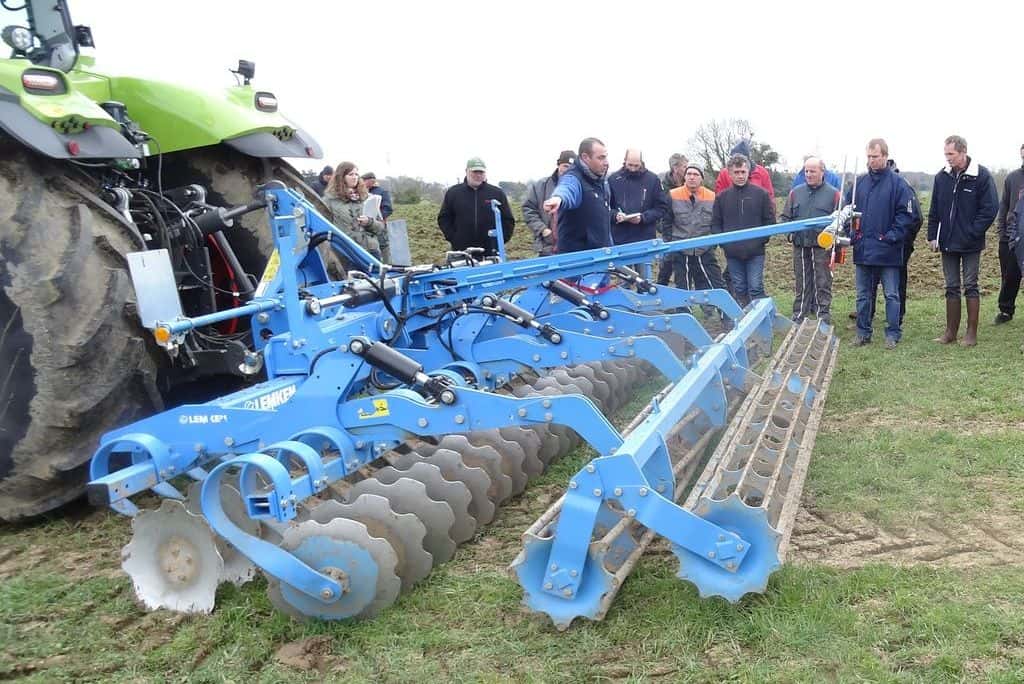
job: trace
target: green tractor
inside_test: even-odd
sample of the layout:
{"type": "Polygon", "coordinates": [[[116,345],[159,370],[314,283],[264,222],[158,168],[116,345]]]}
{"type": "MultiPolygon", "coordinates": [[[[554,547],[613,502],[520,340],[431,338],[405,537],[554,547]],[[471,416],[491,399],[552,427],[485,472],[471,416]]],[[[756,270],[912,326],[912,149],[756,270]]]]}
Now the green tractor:
{"type": "Polygon", "coordinates": [[[0,519],[16,520],[48,511],[83,493],[88,460],[102,433],[171,404],[200,399],[260,374],[259,360],[246,348],[244,328],[228,325],[196,331],[173,360],[161,353],[139,324],[127,255],[152,250],[168,250],[183,312],[191,317],[236,305],[252,297],[272,249],[265,218],[257,213],[231,220],[222,208],[248,203],[256,186],[275,179],[309,191],[298,172],[281,158],[320,158],[319,144],[280,114],[274,94],[253,88],[254,65],[240,60],[236,75],[240,84],[212,94],[162,82],[100,73],[79,48],[94,46],[89,27],[72,25],[65,0],[28,0],[18,8],[0,0],[4,9],[27,12],[27,26],[4,27],[1,38],[14,52],[0,63],[0,519]]]}

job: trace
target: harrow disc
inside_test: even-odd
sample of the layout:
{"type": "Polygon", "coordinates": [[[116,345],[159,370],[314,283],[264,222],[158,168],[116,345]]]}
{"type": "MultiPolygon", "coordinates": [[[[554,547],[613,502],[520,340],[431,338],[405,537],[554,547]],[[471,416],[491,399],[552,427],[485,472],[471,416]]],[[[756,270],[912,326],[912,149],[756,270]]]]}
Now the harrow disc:
{"type": "Polygon", "coordinates": [[[346,503],[352,503],[363,494],[374,494],[386,498],[393,511],[399,514],[412,514],[425,526],[424,548],[431,554],[434,566],[451,559],[455,552],[456,545],[450,536],[450,530],[455,520],[453,511],[446,503],[432,499],[423,483],[410,477],[400,477],[392,483],[386,483],[376,477],[370,477],[355,484],[345,493],[346,503]]]}
{"type": "Polygon", "coordinates": [[[490,486],[487,493],[495,507],[512,497],[512,479],[503,472],[501,455],[491,447],[472,445],[464,434],[451,434],[445,436],[436,446],[426,444],[417,446],[417,451],[423,455],[428,455],[439,449],[448,449],[457,453],[466,465],[483,469],[490,479],[490,486]]]}
{"type": "Polygon", "coordinates": [[[476,446],[487,446],[492,448],[501,456],[502,470],[512,481],[512,496],[520,495],[527,487],[528,479],[524,465],[526,456],[521,446],[516,442],[505,439],[497,429],[471,432],[465,435],[469,442],[476,446]]]}
{"type": "Polygon", "coordinates": [[[591,391],[590,396],[606,416],[611,410],[610,402],[612,395],[610,387],[598,376],[597,372],[593,367],[586,365],[578,365],[567,368],[564,372],[573,380],[584,379],[590,383],[591,391]]]}
{"type": "Polygon", "coordinates": [[[158,509],[142,512],[132,520],[133,537],[122,551],[122,568],[131,577],[137,598],[150,610],[163,608],[186,613],[209,613],[213,610],[216,590],[224,569],[224,562],[218,550],[212,530],[202,517],[189,513],[182,502],[166,498],[158,509]]]}
{"type": "Polygon", "coordinates": [[[516,426],[500,428],[499,432],[503,439],[516,443],[522,449],[524,454],[523,469],[529,480],[543,474],[544,464],[540,456],[542,441],[537,431],[516,426]]]}
{"type": "Polygon", "coordinates": [[[469,466],[460,457],[458,453],[449,449],[437,449],[428,455],[424,455],[416,451],[394,456],[391,461],[392,465],[400,471],[405,471],[421,461],[436,466],[447,480],[462,482],[470,492],[471,496],[468,512],[475,520],[478,527],[489,523],[494,519],[496,507],[487,494],[492,484],[488,475],[482,468],[469,466]]]}
{"type": "Polygon", "coordinates": [[[364,525],[371,536],[383,539],[393,548],[398,558],[395,570],[402,582],[402,589],[407,590],[430,573],[432,566],[432,556],[424,549],[425,526],[415,515],[395,513],[386,498],[373,494],[362,494],[351,505],[332,500],[323,502],[314,508],[311,513],[313,520],[323,524],[337,518],[345,518],[358,521],[364,525]]]}
{"type": "Polygon", "coordinates": [[[402,478],[411,478],[423,483],[430,498],[436,501],[442,501],[448,505],[454,518],[449,530],[450,537],[458,545],[472,538],[476,530],[476,520],[468,511],[473,497],[464,482],[447,480],[438,466],[420,460],[404,471],[389,466],[374,472],[374,478],[386,484],[391,484],[402,478]]]}
{"type": "Polygon", "coordinates": [[[281,546],[314,569],[333,578],[342,585],[342,596],[329,603],[322,602],[303,593],[286,583],[271,579],[268,585],[268,598],[277,609],[299,619],[314,618],[328,620],[371,617],[395,601],[401,591],[401,582],[396,574],[398,562],[397,554],[386,540],[372,536],[365,525],[355,520],[337,517],[324,524],[309,520],[287,529],[281,546]]]}

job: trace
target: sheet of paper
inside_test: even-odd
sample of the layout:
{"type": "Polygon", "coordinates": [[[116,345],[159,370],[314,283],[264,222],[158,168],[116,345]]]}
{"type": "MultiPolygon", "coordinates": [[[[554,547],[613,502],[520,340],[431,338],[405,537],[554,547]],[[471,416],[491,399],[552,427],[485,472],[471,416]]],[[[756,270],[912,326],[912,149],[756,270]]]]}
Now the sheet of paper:
{"type": "Polygon", "coordinates": [[[382,198],[380,195],[370,194],[364,202],[363,211],[363,215],[373,219],[383,220],[380,208],[382,198]]]}

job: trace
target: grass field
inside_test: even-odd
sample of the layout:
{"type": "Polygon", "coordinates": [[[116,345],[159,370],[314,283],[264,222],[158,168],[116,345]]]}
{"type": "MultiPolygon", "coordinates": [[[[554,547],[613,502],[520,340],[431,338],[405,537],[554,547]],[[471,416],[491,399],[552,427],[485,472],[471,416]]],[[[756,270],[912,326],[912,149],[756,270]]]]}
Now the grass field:
{"type": "MultiPolygon", "coordinates": [[[[979,347],[972,350],[931,343],[943,324],[936,256],[921,251],[912,260],[911,298],[904,340],[893,352],[876,344],[853,349],[845,315],[852,307],[850,265],[836,278],[836,319],[843,342],[787,565],[773,577],[767,593],[731,605],[719,600],[699,600],[693,587],[674,578],[675,558],[660,541],[652,545],[602,623],[579,623],[563,634],[519,606],[521,592],[504,571],[519,549],[519,535],[563,490],[570,475],[588,458],[583,450],[557,464],[520,498],[503,507],[494,523],[373,622],[351,624],[297,623],[271,610],[262,578],[242,588],[222,587],[212,616],[141,612],[119,567],[119,551],[129,538],[128,521],[81,504],[47,520],[0,530],[0,678],[34,681],[356,682],[495,681],[847,682],[1024,682],[1024,529],[1024,388],[1021,383],[1023,321],[994,328],[995,254],[983,256],[985,297],[979,347]]],[[[414,254],[425,258],[438,253],[435,206],[398,207],[412,227],[414,254]]],[[[767,283],[785,313],[791,304],[788,246],[779,239],[771,244],[767,283]]],[[[523,229],[513,241],[513,254],[526,257],[530,250],[523,229]]],[[[639,402],[623,411],[620,420],[639,409],[639,402]]]]}

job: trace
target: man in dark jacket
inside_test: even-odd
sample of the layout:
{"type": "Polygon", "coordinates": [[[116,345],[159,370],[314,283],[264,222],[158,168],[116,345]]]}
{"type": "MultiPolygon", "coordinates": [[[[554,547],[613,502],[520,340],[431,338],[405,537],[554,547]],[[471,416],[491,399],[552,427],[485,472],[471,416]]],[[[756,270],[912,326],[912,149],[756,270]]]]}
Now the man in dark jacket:
{"type": "MultiPolygon", "coordinates": [[[[791,234],[793,250],[794,287],[793,320],[798,323],[811,314],[816,314],[820,321],[831,323],[830,313],[832,276],[829,266],[830,252],[818,246],[817,239],[820,229],[811,229],[791,234]]],[[[803,171],[804,182],[790,191],[781,214],[782,222],[828,216],[839,207],[839,190],[825,181],[826,170],[822,159],[810,156],[804,163],[803,171]]]]}
{"type": "MultiPolygon", "coordinates": [[[[718,233],[766,225],[775,224],[775,209],[767,191],[749,182],[750,161],[742,155],[734,155],[726,165],[733,184],[716,195],[712,211],[711,232],[718,233]]],[[[745,306],[753,299],[764,297],[764,272],[765,248],[768,238],[759,238],[724,245],[729,276],[732,282],[733,294],[740,305],[745,306]]]]}
{"type": "Polygon", "coordinates": [[[883,288],[887,326],[885,332],[887,350],[895,348],[902,335],[900,320],[899,275],[903,260],[904,240],[913,221],[913,199],[909,185],[888,166],[888,146],[884,139],[872,139],[867,146],[868,173],[858,176],[855,198],[851,188],[847,190],[843,204],[852,203],[861,216],[851,235],[853,250],[857,296],[857,337],[853,346],[863,346],[871,341],[874,304],[880,282],[883,288]]]}
{"type": "Polygon", "coordinates": [[[623,167],[609,178],[612,208],[615,213],[613,219],[612,237],[615,244],[623,244],[657,238],[657,228],[662,219],[669,213],[669,203],[667,194],[662,190],[661,183],[656,175],[645,168],[641,151],[631,149],[626,151],[623,167]]]}
{"type": "Polygon", "coordinates": [[[374,172],[366,172],[361,177],[369,193],[380,196],[381,200],[380,208],[383,220],[386,222],[389,217],[393,214],[393,207],[390,192],[379,185],[374,172]]]}
{"type": "Polygon", "coordinates": [[[580,142],[577,158],[572,167],[561,178],[551,197],[542,205],[546,211],[557,214],[557,253],[566,253],[610,246],[612,242],[611,235],[611,214],[609,189],[605,178],[609,165],[606,145],[597,138],[589,137],[580,142]]]}
{"type": "Polygon", "coordinates": [[[999,239],[999,259],[1001,278],[1001,286],[998,299],[999,312],[994,319],[996,325],[1011,321],[1015,312],[1015,302],[1020,289],[1022,274],[1016,259],[1008,245],[1008,220],[1018,201],[1024,194],[1024,145],[1021,145],[1020,154],[1022,161],[1022,167],[1009,173],[1005,180],[996,222],[999,239]]]}
{"type": "Polygon", "coordinates": [[[312,182],[311,187],[318,196],[323,196],[326,190],[331,177],[333,174],[333,169],[330,165],[326,165],[318,175],[316,179],[312,182]]]}
{"type": "Polygon", "coordinates": [[[465,178],[462,183],[451,187],[446,191],[437,220],[439,226],[446,240],[450,243],[453,250],[460,251],[473,247],[483,248],[487,254],[496,254],[496,241],[488,236],[488,232],[495,229],[495,221],[490,199],[499,201],[504,243],[508,242],[513,233],[515,223],[507,197],[503,190],[486,182],[486,166],[481,158],[472,158],[467,162],[465,178]]]}
{"type": "MultiPolygon", "coordinates": [[[[924,218],[916,191],[903,176],[899,176],[910,190],[912,201],[912,207],[911,211],[912,221],[908,227],[903,246],[903,261],[900,271],[899,283],[900,313],[899,318],[901,329],[904,321],[907,305],[908,268],[910,260],[915,249],[916,239],[924,222],[924,218]]],[[[900,174],[900,170],[893,159],[889,158],[886,163],[893,173],[900,174]]],[[[871,303],[871,319],[873,320],[875,311],[873,299],[871,303]]],[[[852,319],[856,320],[856,312],[849,314],[852,319]]]]}
{"type": "Polygon", "coordinates": [[[967,143],[961,136],[953,135],[945,140],[946,167],[935,176],[928,219],[928,239],[933,250],[941,251],[945,283],[946,309],[946,330],[936,341],[946,345],[956,341],[961,318],[961,276],[968,317],[967,328],[961,346],[976,346],[980,307],[980,296],[978,286],[981,253],[985,245],[985,234],[998,213],[998,193],[990,173],[967,155],[967,143]]]}
{"type": "Polygon", "coordinates": [[[549,176],[532,183],[528,186],[526,199],[522,206],[523,216],[534,237],[533,245],[539,256],[547,256],[554,253],[557,239],[552,222],[552,214],[543,209],[543,203],[550,198],[561,176],[565,174],[572,166],[576,158],[576,153],[570,150],[566,150],[561,152],[557,160],[555,171],[549,176]]]}
{"type": "MultiPolygon", "coordinates": [[[[741,155],[747,159],[749,165],[748,182],[767,191],[774,205],[775,194],[770,172],[764,167],[754,161],[750,141],[743,139],[730,150],[730,156],[741,155]]],[[[715,193],[720,193],[732,184],[731,172],[728,165],[720,171],[715,184],[715,193]]]]}
{"type": "Polygon", "coordinates": [[[1024,271],[1024,240],[1021,239],[1024,232],[1024,194],[1022,194],[1015,207],[1008,212],[1006,223],[1006,228],[1008,239],[1007,246],[1011,255],[1015,260],[1018,268],[1024,271]]]}

